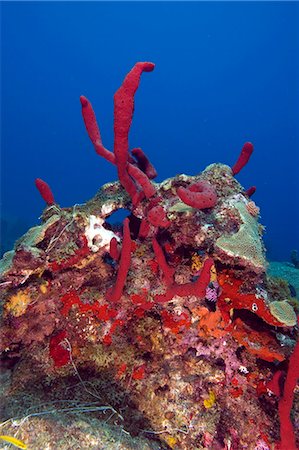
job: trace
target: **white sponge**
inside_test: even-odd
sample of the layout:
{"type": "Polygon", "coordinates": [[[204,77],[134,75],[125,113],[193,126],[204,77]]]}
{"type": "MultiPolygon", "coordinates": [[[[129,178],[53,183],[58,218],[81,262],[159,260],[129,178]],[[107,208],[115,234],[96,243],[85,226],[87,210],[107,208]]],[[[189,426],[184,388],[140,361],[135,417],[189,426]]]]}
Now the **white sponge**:
{"type": "Polygon", "coordinates": [[[92,252],[97,252],[99,249],[104,247],[107,250],[109,250],[109,245],[112,238],[115,237],[119,241],[119,237],[115,235],[112,231],[108,230],[103,227],[104,219],[101,218],[94,215],[90,215],[89,220],[89,224],[85,228],[85,235],[87,239],[88,246],[92,252]]]}

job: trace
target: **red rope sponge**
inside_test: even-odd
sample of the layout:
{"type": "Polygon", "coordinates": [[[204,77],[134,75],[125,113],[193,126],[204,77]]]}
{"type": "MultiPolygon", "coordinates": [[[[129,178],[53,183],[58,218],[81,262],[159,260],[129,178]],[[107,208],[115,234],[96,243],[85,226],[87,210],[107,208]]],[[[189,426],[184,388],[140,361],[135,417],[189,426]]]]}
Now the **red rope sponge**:
{"type": "Polygon", "coordinates": [[[80,97],[83,118],[87,132],[97,153],[113,164],[117,166],[119,181],[132,199],[133,205],[137,205],[142,199],[144,194],[148,198],[154,195],[156,191],[150,180],[156,176],[156,172],[146,156],[141,149],[133,149],[132,153],[136,159],[129,154],[129,146],[128,137],[134,110],[134,96],[139,85],[142,72],[151,72],[154,68],[154,64],[150,62],[138,62],[126,76],[121,86],[114,96],[114,152],[110,151],[103,146],[101,137],[95,114],[91,104],[87,98],[83,96],[80,97]],[[143,191],[139,191],[139,185],[143,191]]]}
{"type": "Polygon", "coordinates": [[[158,205],[151,208],[148,213],[148,220],[153,226],[158,227],[167,228],[170,224],[171,223],[167,218],[166,213],[164,209],[161,205],[158,205]]]}
{"type": "MultiPolygon", "coordinates": [[[[128,163],[127,168],[128,174],[140,185],[145,196],[148,198],[152,197],[156,193],[156,189],[155,188],[146,174],[139,168],[138,167],[128,163]]],[[[135,204],[134,201],[134,196],[133,199],[133,204],[135,204]]],[[[139,195],[137,195],[138,199],[139,195]]]]}
{"type": "Polygon", "coordinates": [[[280,420],[280,450],[297,450],[296,444],[296,440],[293,425],[290,416],[292,406],[294,397],[294,391],[296,387],[297,382],[299,378],[299,341],[298,341],[292,354],[290,357],[288,370],[284,386],[283,394],[279,402],[278,408],[280,420]]]}
{"type": "Polygon", "coordinates": [[[142,72],[151,72],[154,68],[154,64],[149,62],[138,62],[131,70],[124,79],[123,83],[114,96],[114,153],[120,182],[132,199],[136,196],[136,187],[128,173],[127,168],[129,153],[128,135],[132,120],[134,109],[134,96],[139,85],[142,72]]]}
{"type": "Polygon", "coordinates": [[[189,188],[180,187],[177,189],[177,193],[180,199],[186,204],[194,208],[200,209],[211,208],[215,206],[217,202],[217,195],[215,190],[213,186],[207,181],[200,181],[188,187],[189,188]]]}
{"type": "Polygon", "coordinates": [[[52,192],[50,187],[49,186],[46,182],[39,178],[36,178],[35,180],[35,184],[40,194],[49,207],[50,206],[56,203],[52,192]]]}
{"type": "Polygon", "coordinates": [[[254,186],[252,186],[245,191],[245,195],[248,195],[246,196],[251,197],[256,191],[256,187],[254,186]]]}
{"type": "Polygon", "coordinates": [[[152,243],[153,249],[155,254],[156,260],[164,276],[167,285],[171,285],[173,282],[173,278],[175,270],[169,266],[166,260],[165,255],[162,248],[159,244],[155,237],[154,239],[153,237],[152,243]]]}
{"type": "Polygon", "coordinates": [[[111,302],[118,302],[121,298],[126,280],[127,275],[130,267],[131,259],[131,240],[129,224],[129,220],[130,219],[126,218],[123,223],[123,240],[118,271],[116,280],[115,284],[112,289],[107,292],[107,300],[111,302]]]}
{"type": "Polygon", "coordinates": [[[235,175],[238,174],[241,170],[248,162],[250,158],[254,148],[252,143],[250,142],[246,142],[243,146],[241,152],[237,161],[232,168],[232,172],[234,176],[235,175]]]}
{"type": "Polygon", "coordinates": [[[146,174],[149,179],[153,179],[157,177],[157,173],[156,170],[149,160],[148,158],[141,148],[135,148],[131,150],[132,155],[134,156],[137,161],[138,166],[140,170],[146,174]]]}
{"type": "Polygon", "coordinates": [[[86,97],[80,95],[80,100],[82,108],[82,114],[85,126],[90,139],[98,155],[103,157],[111,163],[115,164],[115,156],[112,152],[108,150],[103,146],[99,129],[94,111],[90,102],[86,97]]]}
{"type": "Polygon", "coordinates": [[[210,281],[211,275],[210,271],[214,263],[213,258],[207,258],[204,262],[200,275],[196,281],[183,284],[177,284],[175,283],[168,287],[165,294],[159,294],[154,297],[157,303],[162,303],[170,301],[176,295],[180,297],[189,296],[193,295],[202,299],[205,296],[206,290],[210,281]]]}
{"type": "Polygon", "coordinates": [[[114,237],[113,237],[110,242],[110,247],[109,251],[111,258],[115,260],[116,261],[118,261],[120,256],[120,251],[118,245],[117,239],[114,237]]]}

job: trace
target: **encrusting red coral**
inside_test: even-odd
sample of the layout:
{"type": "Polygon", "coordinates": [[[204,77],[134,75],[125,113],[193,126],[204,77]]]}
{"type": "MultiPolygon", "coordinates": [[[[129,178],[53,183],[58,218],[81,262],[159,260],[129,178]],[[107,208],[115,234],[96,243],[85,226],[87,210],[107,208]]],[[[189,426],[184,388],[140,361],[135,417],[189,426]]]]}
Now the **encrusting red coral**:
{"type": "Polygon", "coordinates": [[[70,362],[70,352],[66,347],[65,349],[64,343],[67,336],[67,334],[65,331],[61,331],[56,335],[51,337],[50,341],[49,348],[50,355],[53,360],[55,367],[59,368],[60,367],[64,366],[70,362]]]}
{"type": "Polygon", "coordinates": [[[132,375],[132,379],[137,380],[141,380],[143,379],[145,375],[145,371],[146,367],[145,365],[142,365],[134,369],[132,375]]]}
{"type": "Polygon", "coordinates": [[[91,252],[87,244],[87,240],[85,236],[82,236],[81,240],[82,242],[82,247],[81,247],[76,250],[74,255],[70,257],[59,262],[53,261],[54,262],[49,262],[49,267],[52,272],[55,272],[63,270],[72,267],[78,263],[91,252]]]}
{"type": "Polygon", "coordinates": [[[238,343],[247,348],[250,353],[265,361],[274,362],[278,361],[280,362],[284,360],[285,356],[281,348],[274,338],[267,332],[260,331],[258,332],[251,330],[249,326],[246,326],[238,317],[234,322],[234,326],[231,332],[232,336],[238,341],[238,343]]]}
{"type": "Polygon", "coordinates": [[[243,281],[235,278],[232,274],[228,274],[227,272],[223,272],[218,278],[219,283],[222,289],[222,291],[218,299],[218,306],[220,309],[226,322],[230,322],[230,313],[231,309],[245,309],[253,312],[267,323],[271,325],[283,327],[285,325],[278,320],[272,315],[263,298],[251,293],[247,294],[241,292],[243,281]]]}
{"type": "Polygon", "coordinates": [[[226,325],[219,310],[213,311],[209,311],[208,307],[202,306],[195,308],[194,313],[199,318],[198,325],[198,335],[203,338],[208,339],[212,337],[220,338],[224,336],[229,332],[226,329],[226,325]]]}
{"type": "Polygon", "coordinates": [[[151,208],[150,207],[147,217],[148,221],[155,227],[159,227],[166,228],[170,225],[171,222],[166,218],[166,213],[162,206],[158,205],[151,208]]]}
{"type": "Polygon", "coordinates": [[[163,319],[163,324],[165,327],[170,329],[172,333],[177,334],[181,331],[190,327],[191,323],[191,319],[189,315],[185,312],[183,312],[179,315],[171,313],[165,310],[164,309],[161,313],[162,321],[163,319]]]}

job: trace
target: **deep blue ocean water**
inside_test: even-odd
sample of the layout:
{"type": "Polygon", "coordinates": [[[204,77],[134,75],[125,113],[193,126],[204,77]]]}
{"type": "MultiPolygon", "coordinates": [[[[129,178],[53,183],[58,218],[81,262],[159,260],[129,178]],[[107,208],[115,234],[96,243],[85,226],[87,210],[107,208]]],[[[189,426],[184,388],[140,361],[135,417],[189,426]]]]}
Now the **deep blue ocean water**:
{"type": "Polygon", "coordinates": [[[2,96],[1,101],[1,180],[2,252],[29,227],[37,224],[44,204],[34,185],[34,179],[39,176],[49,183],[58,202],[63,206],[81,203],[92,197],[103,183],[116,179],[116,168],[95,154],[84,127],[78,98],[82,93],[89,98],[96,112],[105,147],[113,147],[113,96],[126,74],[137,61],[152,61],[157,64],[154,73],[143,74],[135,103],[135,114],[130,135],[130,147],[141,146],[158,170],[158,181],[179,173],[195,174],[213,162],[234,164],[245,141],[250,140],[256,147],[250,162],[237,177],[244,187],[257,185],[257,191],[253,198],[261,208],[261,221],[266,227],[265,241],[270,259],[288,260],[292,249],[299,248],[298,225],[299,198],[298,179],[299,156],[298,139],[299,97],[298,89],[299,21],[299,6],[297,2],[78,2],[2,2],[1,71],[2,96]]]}

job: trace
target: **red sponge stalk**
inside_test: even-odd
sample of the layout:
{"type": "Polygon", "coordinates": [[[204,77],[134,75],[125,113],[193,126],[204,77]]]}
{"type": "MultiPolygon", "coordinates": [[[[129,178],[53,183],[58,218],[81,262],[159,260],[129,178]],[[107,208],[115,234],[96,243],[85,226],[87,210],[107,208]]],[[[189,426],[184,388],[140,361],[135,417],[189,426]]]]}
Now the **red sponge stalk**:
{"type": "Polygon", "coordinates": [[[146,174],[149,179],[153,179],[157,177],[157,173],[156,170],[149,160],[148,158],[141,148],[135,148],[131,150],[132,155],[134,156],[137,161],[139,169],[146,174]]]}
{"type": "Polygon", "coordinates": [[[118,302],[121,298],[126,280],[127,275],[130,267],[131,259],[131,240],[129,224],[129,220],[130,219],[126,218],[123,223],[123,240],[120,258],[118,271],[116,280],[115,284],[112,289],[108,291],[107,296],[107,300],[111,302],[118,302]]]}
{"type": "Polygon", "coordinates": [[[49,186],[46,182],[39,178],[36,178],[35,180],[35,184],[40,194],[49,207],[50,206],[56,203],[52,192],[49,186]]]}
{"type": "Polygon", "coordinates": [[[254,148],[252,143],[248,142],[246,142],[243,147],[237,161],[232,168],[232,171],[233,175],[234,175],[238,174],[241,170],[248,162],[250,158],[254,148]]]}
{"type": "Polygon", "coordinates": [[[204,262],[199,278],[195,282],[191,282],[183,284],[177,284],[175,283],[168,287],[165,294],[159,294],[154,296],[156,303],[164,303],[169,301],[176,295],[180,297],[189,296],[193,295],[202,299],[205,295],[211,277],[210,275],[210,271],[214,263],[213,258],[207,258],[204,262]]]}
{"type": "Polygon", "coordinates": [[[256,191],[256,187],[254,186],[252,186],[245,191],[245,195],[248,195],[246,196],[251,197],[256,191]]]}
{"type": "Polygon", "coordinates": [[[113,153],[105,148],[102,143],[100,132],[97,122],[96,117],[91,104],[89,100],[85,96],[80,96],[80,100],[82,108],[82,114],[86,129],[92,143],[97,153],[98,154],[103,157],[111,163],[115,164],[115,157],[113,153]]]}
{"type": "Polygon", "coordinates": [[[80,97],[82,108],[82,114],[86,129],[97,153],[113,164],[117,165],[118,175],[120,182],[131,198],[134,205],[137,205],[142,199],[144,195],[148,198],[154,195],[156,191],[150,180],[156,176],[155,170],[142,150],[138,148],[132,150],[135,160],[129,153],[129,146],[128,137],[134,110],[134,96],[139,85],[142,72],[151,72],[154,68],[154,64],[149,62],[138,62],[126,76],[123,83],[114,96],[114,152],[109,151],[103,145],[97,120],[91,104],[87,98],[83,96],[80,97]]]}
{"type": "Polygon", "coordinates": [[[137,189],[133,181],[128,173],[128,166],[129,150],[128,135],[132,120],[134,109],[134,96],[139,85],[142,72],[151,72],[154,68],[154,64],[149,62],[138,62],[131,70],[124,79],[123,83],[114,96],[114,153],[120,182],[132,199],[136,196],[137,189]]]}
{"type": "Polygon", "coordinates": [[[279,402],[279,408],[278,406],[280,421],[280,450],[297,450],[294,430],[290,415],[294,397],[294,391],[296,387],[297,382],[299,378],[299,341],[298,341],[292,354],[290,357],[288,370],[284,386],[284,391],[282,396],[279,402]]]}

